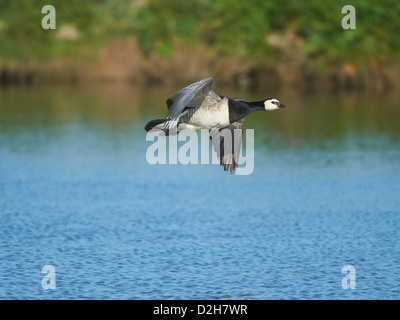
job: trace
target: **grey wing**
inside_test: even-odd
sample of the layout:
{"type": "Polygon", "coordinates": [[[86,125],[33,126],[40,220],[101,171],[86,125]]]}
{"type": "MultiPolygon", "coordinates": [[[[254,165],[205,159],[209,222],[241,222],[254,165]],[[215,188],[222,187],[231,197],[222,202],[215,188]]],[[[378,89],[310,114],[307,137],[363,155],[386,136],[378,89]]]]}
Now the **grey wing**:
{"type": "Polygon", "coordinates": [[[228,171],[230,166],[230,173],[233,174],[238,166],[238,163],[242,141],[242,132],[244,124],[244,118],[238,121],[231,124],[224,128],[220,129],[214,129],[210,130],[210,137],[212,141],[213,146],[221,165],[224,167],[224,171],[228,171]]]}
{"type": "Polygon", "coordinates": [[[177,119],[181,114],[186,107],[193,108],[197,108],[203,105],[204,103],[211,104],[216,103],[222,99],[211,90],[212,83],[214,82],[214,78],[206,78],[194,83],[193,83],[182,89],[167,99],[168,112],[166,116],[167,121],[165,122],[167,128],[173,127],[177,119]]]}

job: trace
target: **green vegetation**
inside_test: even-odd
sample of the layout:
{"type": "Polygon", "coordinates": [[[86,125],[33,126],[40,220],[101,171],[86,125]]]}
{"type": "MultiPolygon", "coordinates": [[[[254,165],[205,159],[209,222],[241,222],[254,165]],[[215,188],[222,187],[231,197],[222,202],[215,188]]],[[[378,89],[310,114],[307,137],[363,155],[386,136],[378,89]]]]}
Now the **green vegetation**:
{"type": "Polygon", "coordinates": [[[317,68],[333,65],[378,63],[383,64],[397,63],[400,46],[400,2],[396,0],[330,0],[284,1],[262,0],[116,0],[37,0],[33,1],[19,0],[0,0],[0,60],[14,59],[24,61],[46,59],[50,57],[68,56],[93,49],[94,55],[97,48],[105,45],[114,38],[136,37],[143,53],[147,55],[167,57],[172,53],[174,44],[179,43],[192,47],[201,46],[206,47],[213,56],[231,55],[264,63],[272,63],[287,56],[304,56],[317,68]],[[51,3],[57,10],[57,30],[42,30],[41,19],[45,16],[41,12],[41,7],[51,3]],[[357,26],[355,30],[342,30],[341,21],[344,16],[341,12],[342,7],[348,4],[354,5],[356,9],[357,26]],[[269,39],[271,35],[286,42],[284,35],[288,30],[300,44],[285,53],[285,46],[274,45],[269,39]],[[57,37],[57,33],[64,25],[70,25],[80,36],[73,40],[57,37]]]}
{"type": "Polygon", "coordinates": [[[134,29],[143,49],[152,51],[165,47],[170,47],[175,38],[190,43],[204,43],[220,53],[225,51],[234,52],[242,56],[253,57],[269,57],[275,52],[266,39],[269,34],[276,32],[283,32],[289,27],[303,42],[303,52],[313,58],[327,64],[373,60],[383,62],[396,61],[400,45],[400,2],[396,0],[374,0],[352,1],[344,0],[270,1],[262,0],[242,1],[222,0],[204,1],[152,0],[137,12],[134,29]],[[342,7],[348,4],[354,5],[356,9],[357,26],[356,30],[344,31],[341,26],[341,21],[344,16],[341,12],[342,7]]]}

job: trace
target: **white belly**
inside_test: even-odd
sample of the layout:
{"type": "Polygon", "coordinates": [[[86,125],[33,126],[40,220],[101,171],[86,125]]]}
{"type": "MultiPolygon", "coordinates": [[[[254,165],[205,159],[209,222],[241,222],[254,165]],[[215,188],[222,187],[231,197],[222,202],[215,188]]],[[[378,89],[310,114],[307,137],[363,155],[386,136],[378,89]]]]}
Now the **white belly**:
{"type": "Polygon", "coordinates": [[[210,106],[203,108],[198,109],[190,118],[189,123],[185,127],[192,130],[205,129],[223,128],[229,125],[229,114],[228,99],[224,98],[220,103],[210,106]]]}

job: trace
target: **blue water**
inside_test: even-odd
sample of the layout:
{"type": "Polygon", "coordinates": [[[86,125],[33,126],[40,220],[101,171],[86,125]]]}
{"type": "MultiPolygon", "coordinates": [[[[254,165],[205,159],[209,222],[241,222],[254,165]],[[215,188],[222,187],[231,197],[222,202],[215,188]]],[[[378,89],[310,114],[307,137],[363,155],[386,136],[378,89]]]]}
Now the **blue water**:
{"type": "MultiPolygon", "coordinates": [[[[400,147],[397,131],[388,125],[398,109],[388,110],[385,131],[368,116],[369,127],[376,130],[367,135],[361,126],[341,125],[337,135],[330,130],[317,139],[305,133],[310,127],[299,124],[290,130],[290,125],[262,130],[259,120],[249,120],[249,127],[256,127],[256,149],[254,173],[248,176],[230,176],[217,165],[148,165],[145,155],[148,146],[142,126],[158,112],[137,111],[134,115],[123,110],[105,112],[108,107],[88,111],[84,106],[93,96],[78,103],[82,107],[69,111],[54,100],[45,105],[39,97],[32,111],[18,106],[20,93],[3,93],[0,141],[0,299],[400,299],[400,147]],[[342,268],[347,265],[354,265],[356,288],[347,290],[342,287],[342,268]],[[52,265],[55,269],[55,289],[43,289],[44,265],[52,265]]],[[[59,92],[61,102],[68,98],[59,92]]],[[[316,102],[315,108],[324,108],[316,102]]],[[[286,123],[298,123],[289,119],[286,123]]]]}

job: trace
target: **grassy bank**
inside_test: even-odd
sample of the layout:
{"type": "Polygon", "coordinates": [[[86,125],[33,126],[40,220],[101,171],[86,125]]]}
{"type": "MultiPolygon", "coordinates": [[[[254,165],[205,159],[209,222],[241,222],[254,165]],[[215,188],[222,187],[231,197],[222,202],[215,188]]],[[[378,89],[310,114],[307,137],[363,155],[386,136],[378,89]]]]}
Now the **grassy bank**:
{"type": "Polygon", "coordinates": [[[142,84],[157,83],[182,83],[213,75],[223,84],[240,86],[251,89],[269,85],[290,85],[302,87],[359,88],[383,89],[400,86],[398,55],[400,47],[399,30],[400,2],[392,0],[337,1],[329,0],[321,2],[316,0],[279,2],[275,1],[263,1],[199,0],[195,1],[161,0],[116,1],[110,0],[64,1],[58,0],[29,2],[21,0],[0,0],[0,80],[2,84],[54,82],[125,81],[142,84]],[[45,15],[41,13],[41,7],[51,3],[57,10],[57,30],[43,30],[40,22],[45,15]],[[341,25],[343,5],[353,4],[356,9],[356,30],[344,30],[341,25]]]}

